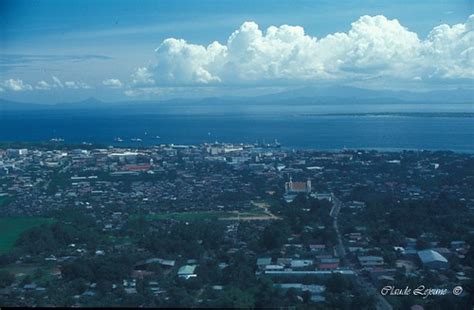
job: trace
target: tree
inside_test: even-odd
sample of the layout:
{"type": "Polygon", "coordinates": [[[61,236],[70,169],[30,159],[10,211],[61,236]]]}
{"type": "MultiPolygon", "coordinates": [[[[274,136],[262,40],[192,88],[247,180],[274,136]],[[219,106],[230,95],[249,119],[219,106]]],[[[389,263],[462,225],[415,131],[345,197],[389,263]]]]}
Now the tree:
{"type": "Polygon", "coordinates": [[[10,285],[14,282],[15,278],[12,274],[6,271],[0,271],[0,288],[2,288],[6,287],[10,285]]]}
{"type": "Polygon", "coordinates": [[[274,287],[274,283],[268,278],[264,277],[259,279],[258,284],[256,288],[256,292],[255,297],[256,301],[255,306],[258,308],[278,308],[279,305],[281,305],[281,297],[278,289],[274,287]]]}
{"type": "Polygon", "coordinates": [[[285,243],[287,239],[289,234],[289,230],[287,226],[283,223],[279,222],[274,222],[265,228],[262,234],[261,241],[262,246],[268,250],[279,249],[285,243]]]}
{"type": "Polygon", "coordinates": [[[288,302],[289,305],[294,305],[298,303],[299,302],[298,297],[297,290],[293,288],[291,288],[286,292],[285,297],[288,302]]]}
{"type": "Polygon", "coordinates": [[[68,264],[65,264],[61,269],[62,276],[66,279],[71,280],[79,278],[83,278],[87,280],[91,280],[94,276],[94,274],[91,268],[88,263],[83,260],[80,259],[75,261],[68,264]]]}
{"type": "Polygon", "coordinates": [[[216,302],[218,307],[225,308],[235,308],[246,309],[253,308],[255,304],[254,297],[246,291],[243,291],[238,288],[234,287],[229,287],[231,288],[226,289],[216,302]]]}
{"type": "Polygon", "coordinates": [[[17,241],[17,245],[22,246],[28,253],[37,254],[44,252],[51,251],[57,248],[58,245],[50,228],[48,225],[44,225],[37,227],[35,227],[23,233],[17,241]]]}
{"type": "Polygon", "coordinates": [[[169,295],[168,306],[172,307],[183,308],[189,308],[194,305],[193,304],[193,300],[194,301],[192,296],[188,294],[187,290],[181,287],[172,287],[169,291],[169,295]]]}
{"type": "Polygon", "coordinates": [[[339,274],[332,274],[328,279],[326,283],[328,291],[334,293],[342,293],[349,285],[348,281],[341,275],[339,274]]]}
{"type": "Polygon", "coordinates": [[[302,296],[304,304],[305,303],[309,303],[311,299],[311,295],[310,291],[306,290],[303,292],[303,296],[302,296]]]}

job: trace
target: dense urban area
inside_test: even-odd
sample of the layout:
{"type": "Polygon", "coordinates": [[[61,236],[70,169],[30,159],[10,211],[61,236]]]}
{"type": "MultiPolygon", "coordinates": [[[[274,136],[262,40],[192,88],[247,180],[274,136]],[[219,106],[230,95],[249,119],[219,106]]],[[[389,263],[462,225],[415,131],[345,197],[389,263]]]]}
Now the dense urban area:
{"type": "Polygon", "coordinates": [[[124,306],[163,307],[237,307],[241,308],[282,307],[336,309],[470,309],[474,303],[472,290],[474,286],[474,155],[449,152],[412,151],[388,152],[361,150],[344,150],[336,152],[286,149],[277,144],[238,144],[164,145],[132,148],[115,146],[75,145],[54,142],[50,143],[0,144],[0,306],[55,306],[78,307],[124,306]]]}

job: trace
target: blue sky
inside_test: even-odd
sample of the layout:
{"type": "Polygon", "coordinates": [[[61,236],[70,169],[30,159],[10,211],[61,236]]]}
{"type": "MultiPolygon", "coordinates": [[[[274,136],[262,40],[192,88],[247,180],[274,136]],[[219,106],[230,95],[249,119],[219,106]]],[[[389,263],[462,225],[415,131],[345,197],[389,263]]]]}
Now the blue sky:
{"type": "Polygon", "coordinates": [[[15,100],[37,102],[76,101],[92,96],[105,100],[150,99],[178,96],[205,96],[269,92],[303,84],[311,85],[344,84],[370,88],[407,89],[417,88],[425,90],[472,86],[472,49],[472,25],[473,1],[308,1],[46,1],[2,1],[0,3],[0,97],[15,100]],[[455,64],[447,58],[461,58],[455,64]],[[345,34],[333,39],[334,33],[345,34]],[[207,46],[216,40],[219,45],[207,46]],[[451,47],[440,50],[440,45],[451,47]],[[294,28],[281,27],[288,24],[294,28]],[[435,30],[438,25],[447,25],[435,30]],[[164,41],[173,37],[175,41],[164,41]],[[267,31],[273,25],[275,29],[267,31]]]}

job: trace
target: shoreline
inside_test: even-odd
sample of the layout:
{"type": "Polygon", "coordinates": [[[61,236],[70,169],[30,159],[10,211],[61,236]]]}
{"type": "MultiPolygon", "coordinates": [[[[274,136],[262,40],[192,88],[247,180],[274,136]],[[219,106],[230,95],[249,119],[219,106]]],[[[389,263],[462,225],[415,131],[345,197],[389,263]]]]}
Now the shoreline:
{"type": "MultiPolygon", "coordinates": [[[[114,142],[110,143],[98,142],[89,142],[65,141],[57,142],[45,140],[29,141],[22,141],[0,141],[0,148],[16,148],[39,147],[62,147],[67,149],[72,148],[84,148],[88,149],[99,148],[107,148],[111,147],[118,148],[128,148],[145,149],[163,146],[178,146],[176,145],[193,146],[198,147],[206,144],[210,145],[214,144],[213,142],[193,143],[162,143],[158,144],[148,143],[129,143],[125,142],[121,143],[114,142]]],[[[335,152],[333,153],[348,151],[371,151],[391,153],[410,152],[449,152],[461,154],[470,154],[474,155],[474,150],[456,149],[414,148],[386,147],[352,147],[330,148],[323,148],[286,145],[282,145],[279,147],[266,147],[256,146],[248,142],[231,142],[221,141],[217,144],[239,145],[250,146],[255,148],[259,148],[271,150],[276,150],[280,149],[288,151],[289,150],[299,150],[319,152],[335,152]]]]}

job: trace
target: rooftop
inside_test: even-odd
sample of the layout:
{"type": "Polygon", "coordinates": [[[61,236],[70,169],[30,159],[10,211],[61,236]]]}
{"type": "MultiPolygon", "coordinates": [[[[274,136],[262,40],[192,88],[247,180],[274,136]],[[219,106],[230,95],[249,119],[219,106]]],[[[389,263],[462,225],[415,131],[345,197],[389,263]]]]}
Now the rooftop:
{"type": "Polygon", "coordinates": [[[197,265],[185,265],[181,267],[180,267],[178,271],[178,275],[187,275],[194,274],[194,273],[196,266],[197,265]]]}
{"type": "Polygon", "coordinates": [[[418,252],[418,255],[422,263],[438,262],[442,262],[447,263],[448,261],[446,258],[436,251],[432,250],[424,250],[418,252]]]}

